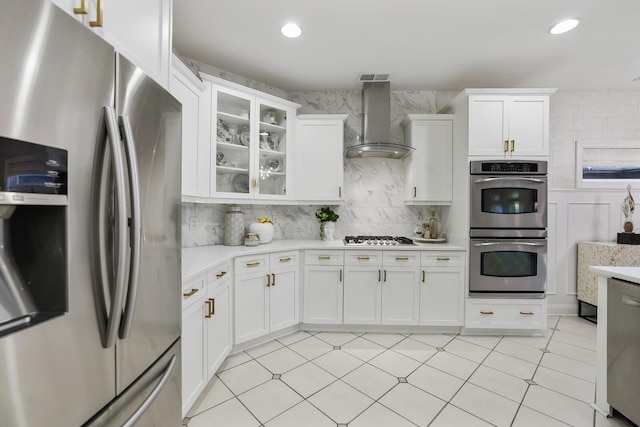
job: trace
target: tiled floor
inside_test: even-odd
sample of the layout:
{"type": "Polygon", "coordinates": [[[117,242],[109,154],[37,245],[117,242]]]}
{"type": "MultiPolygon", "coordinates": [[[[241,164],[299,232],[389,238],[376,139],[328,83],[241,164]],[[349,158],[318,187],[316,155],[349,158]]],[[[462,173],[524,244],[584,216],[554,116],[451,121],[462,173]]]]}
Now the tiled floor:
{"type": "Polygon", "coordinates": [[[190,427],[377,427],[534,426],[628,426],[623,420],[604,418],[590,407],[595,395],[596,326],[578,317],[550,317],[545,337],[475,336],[447,335],[305,332],[300,331],[228,357],[198,405],[184,423],[190,427]]]}

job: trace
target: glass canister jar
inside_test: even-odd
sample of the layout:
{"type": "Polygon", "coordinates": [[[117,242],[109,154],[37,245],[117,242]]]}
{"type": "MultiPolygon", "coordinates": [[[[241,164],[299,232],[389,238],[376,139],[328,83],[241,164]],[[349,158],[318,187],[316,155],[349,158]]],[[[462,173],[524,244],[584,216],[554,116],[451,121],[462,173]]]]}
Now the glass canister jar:
{"type": "Polygon", "coordinates": [[[432,239],[437,239],[439,236],[439,222],[436,216],[436,212],[435,211],[431,211],[431,216],[428,222],[429,230],[429,238],[432,239]]]}
{"type": "Polygon", "coordinates": [[[244,244],[245,231],[244,214],[239,206],[230,206],[225,214],[224,231],[224,245],[229,246],[240,246],[244,244]]]}

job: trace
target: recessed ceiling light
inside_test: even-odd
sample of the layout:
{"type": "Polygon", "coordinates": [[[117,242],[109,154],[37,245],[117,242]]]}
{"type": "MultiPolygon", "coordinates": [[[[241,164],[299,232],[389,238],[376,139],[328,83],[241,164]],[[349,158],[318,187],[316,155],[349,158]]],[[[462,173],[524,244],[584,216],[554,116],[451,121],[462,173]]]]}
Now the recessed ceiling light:
{"type": "Polygon", "coordinates": [[[579,18],[571,18],[562,21],[554,25],[549,31],[553,35],[561,34],[569,31],[575,28],[580,22],[579,18]]]}
{"type": "Polygon", "coordinates": [[[296,38],[300,36],[302,32],[302,29],[296,24],[292,23],[288,23],[281,27],[281,33],[285,36],[291,38],[296,38]]]}

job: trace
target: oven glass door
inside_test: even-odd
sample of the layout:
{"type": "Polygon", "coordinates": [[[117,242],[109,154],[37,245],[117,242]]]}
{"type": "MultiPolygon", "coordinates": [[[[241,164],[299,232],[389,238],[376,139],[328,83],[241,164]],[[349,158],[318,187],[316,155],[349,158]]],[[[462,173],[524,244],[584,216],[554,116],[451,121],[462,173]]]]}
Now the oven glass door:
{"type": "Polygon", "coordinates": [[[517,294],[512,296],[534,295],[543,296],[546,290],[546,260],[547,244],[546,239],[471,239],[470,253],[469,295],[503,294],[517,294]]]}
{"type": "Polygon", "coordinates": [[[546,177],[527,177],[471,176],[471,228],[546,228],[547,222],[546,218],[547,186],[546,177]]]}

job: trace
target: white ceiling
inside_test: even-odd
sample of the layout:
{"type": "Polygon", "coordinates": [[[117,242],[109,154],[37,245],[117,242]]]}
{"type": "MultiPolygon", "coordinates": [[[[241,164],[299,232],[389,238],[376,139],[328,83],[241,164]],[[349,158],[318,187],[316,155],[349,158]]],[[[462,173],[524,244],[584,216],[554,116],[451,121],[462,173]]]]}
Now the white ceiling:
{"type": "Polygon", "coordinates": [[[274,0],[185,0],[174,2],[174,46],[182,55],[286,90],[354,90],[362,88],[358,79],[360,72],[389,73],[393,90],[457,90],[473,87],[556,87],[562,90],[640,90],[640,81],[631,81],[640,75],[640,0],[274,0]],[[581,23],[574,31],[553,37],[547,30],[555,23],[568,17],[581,17],[581,23]],[[287,39],[280,34],[280,26],[289,21],[296,21],[304,30],[299,39],[287,39]]]}

